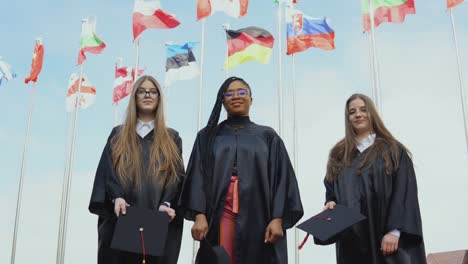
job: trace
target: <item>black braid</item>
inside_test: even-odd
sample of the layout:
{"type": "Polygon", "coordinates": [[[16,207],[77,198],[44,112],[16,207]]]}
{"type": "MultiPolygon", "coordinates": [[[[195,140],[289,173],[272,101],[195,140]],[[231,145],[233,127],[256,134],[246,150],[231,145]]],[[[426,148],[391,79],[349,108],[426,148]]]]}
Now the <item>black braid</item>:
{"type": "MultiPolygon", "coordinates": [[[[242,79],[237,77],[231,77],[226,79],[218,91],[215,103],[211,112],[210,117],[206,126],[200,133],[200,146],[203,165],[205,172],[205,193],[207,201],[211,201],[211,188],[210,190],[213,174],[213,161],[214,159],[212,150],[216,136],[220,126],[218,124],[224,99],[224,94],[231,83],[235,81],[240,81],[247,85],[251,94],[250,88],[246,82],[242,79]]],[[[213,205],[207,204],[209,206],[209,210],[214,210],[213,205]]]]}

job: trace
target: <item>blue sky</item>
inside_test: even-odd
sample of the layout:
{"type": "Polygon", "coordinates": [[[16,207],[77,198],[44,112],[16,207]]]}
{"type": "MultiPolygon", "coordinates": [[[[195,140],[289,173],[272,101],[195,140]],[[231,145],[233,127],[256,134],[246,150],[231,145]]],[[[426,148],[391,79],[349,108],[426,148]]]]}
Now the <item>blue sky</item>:
{"type": "MultiPolygon", "coordinates": [[[[88,213],[87,208],[95,170],[103,147],[113,124],[112,87],[116,57],[124,57],[124,65],[134,66],[136,51],[132,42],[131,21],[132,1],[51,0],[35,1],[12,1],[0,17],[1,55],[16,70],[18,78],[0,87],[0,171],[0,199],[3,205],[0,223],[0,264],[9,262],[28,105],[32,88],[22,82],[29,72],[35,37],[42,36],[45,49],[44,66],[38,81],[31,126],[31,142],[27,159],[22,212],[18,240],[17,263],[51,263],[55,262],[61,192],[69,117],[65,110],[65,96],[70,74],[78,69],[76,65],[82,18],[95,15],[97,19],[97,35],[108,45],[103,54],[88,56],[83,69],[98,91],[95,105],[79,113],[68,235],[66,263],[92,263],[95,259],[97,243],[95,216],[88,213]]],[[[377,29],[377,45],[381,69],[383,118],[390,130],[412,151],[419,182],[419,192],[427,252],[451,250],[466,248],[468,214],[459,208],[468,203],[468,197],[461,195],[468,184],[468,157],[465,145],[450,20],[444,0],[418,0],[416,16],[408,16],[405,24],[385,24],[377,29]]],[[[299,0],[297,7],[311,17],[327,16],[336,34],[336,51],[309,50],[296,55],[298,142],[298,175],[306,216],[320,210],[324,195],[322,183],[328,151],[343,134],[343,109],[346,98],[355,92],[370,93],[371,89],[367,36],[361,33],[360,1],[318,0],[299,0]]],[[[232,19],[219,12],[206,20],[205,76],[202,112],[205,124],[211,109],[216,92],[227,74],[241,76],[251,84],[254,100],[251,117],[256,122],[277,128],[278,44],[276,5],[269,0],[251,1],[247,17],[232,19]],[[277,39],[270,64],[245,63],[226,74],[221,68],[226,54],[225,36],[221,24],[228,22],[233,29],[255,25],[269,30],[277,39]]],[[[162,82],[164,78],[165,41],[180,43],[201,40],[201,25],[196,20],[195,1],[162,0],[163,10],[176,15],[182,25],[172,30],[148,30],[141,35],[141,66],[162,82]]],[[[184,158],[187,162],[197,128],[199,78],[177,82],[170,89],[168,123],[181,134],[184,145],[184,158]]],[[[291,58],[282,53],[285,99],[283,139],[292,153],[291,58]]],[[[465,48],[468,43],[468,6],[465,2],[455,12],[463,65],[468,69],[468,55],[465,48]]],[[[315,247],[309,244],[300,253],[301,263],[334,263],[334,247],[315,247]]],[[[192,242],[189,235],[191,223],[187,221],[180,263],[190,263],[192,242]]],[[[123,113],[127,103],[125,99],[119,106],[119,113],[123,113]]],[[[294,233],[289,233],[289,242],[292,253],[294,233]]],[[[200,60],[200,47],[194,49],[195,57],[200,60]]],[[[468,84],[468,74],[465,69],[462,79],[468,84]]]]}

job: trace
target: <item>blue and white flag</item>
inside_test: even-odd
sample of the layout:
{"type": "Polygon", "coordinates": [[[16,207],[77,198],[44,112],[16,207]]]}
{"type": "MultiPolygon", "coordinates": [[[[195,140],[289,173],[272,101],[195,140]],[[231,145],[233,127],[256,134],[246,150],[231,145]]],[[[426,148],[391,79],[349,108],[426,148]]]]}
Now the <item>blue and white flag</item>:
{"type": "Polygon", "coordinates": [[[199,42],[189,42],[182,45],[166,45],[167,49],[166,74],[165,83],[166,87],[171,85],[172,82],[176,80],[185,80],[194,78],[199,75],[199,69],[192,51],[192,48],[196,46],[199,42]]]}
{"type": "Polygon", "coordinates": [[[3,80],[7,80],[6,81],[14,79],[16,77],[16,73],[12,70],[11,66],[5,62],[1,56],[0,57],[0,87],[1,85],[3,80]]]}

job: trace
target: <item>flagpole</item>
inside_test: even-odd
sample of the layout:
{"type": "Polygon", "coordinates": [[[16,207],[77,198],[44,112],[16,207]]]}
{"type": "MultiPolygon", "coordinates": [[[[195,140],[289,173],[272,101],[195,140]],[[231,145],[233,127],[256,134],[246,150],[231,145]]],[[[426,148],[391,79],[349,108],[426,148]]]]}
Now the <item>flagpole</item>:
{"type": "MultiPolygon", "coordinates": [[[[227,30],[229,30],[230,26],[229,28],[229,23],[224,23],[222,26],[224,30],[224,35],[225,33],[226,40],[228,40],[227,33],[226,35],[227,30]]],[[[229,49],[228,42],[225,43],[227,43],[226,48],[226,61],[228,61],[229,57],[229,49]]],[[[229,69],[227,68],[223,71],[225,71],[225,79],[227,79],[229,75],[229,69]]]]}
{"type": "MultiPolygon", "coordinates": [[[[75,147],[76,135],[76,129],[78,120],[78,116],[80,105],[81,92],[82,82],[83,77],[84,65],[81,63],[78,84],[78,90],[76,94],[75,107],[73,115],[71,140],[70,149],[66,166],[67,169],[64,181],[65,188],[62,191],[62,209],[60,219],[59,234],[61,230],[62,235],[59,239],[58,254],[57,264],[64,264],[66,244],[66,240],[68,219],[68,212],[70,200],[70,194],[73,172],[73,167],[75,147]]],[[[83,19],[82,24],[89,22],[87,19],[83,19]]]]}
{"type": "Polygon", "coordinates": [[[278,74],[279,78],[278,91],[278,130],[280,136],[282,135],[283,131],[283,122],[282,118],[283,104],[283,88],[282,81],[283,83],[282,72],[282,14],[281,1],[279,1],[278,4],[278,58],[278,74]]]}
{"type": "MultiPolygon", "coordinates": [[[[295,57],[292,53],[292,88],[291,87],[292,93],[293,115],[293,151],[294,169],[297,178],[299,174],[298,160],[299,158],[298,151],[298,146],[297,141],[298,143],[297,132],[297,118],[296,109],[297,111],[296,102],[296,78],[295,57]]],[[[299,232],[296,227],[294,230],[295,245],[294,243],[295,253],[295,264],[299,264],[300,262],[299,250],[297,246],[299,243],[299,232]]]]}
{"type": "Polygon", "coordinates": [[[23,151],[21,167],[19,186],[18,191],[16,211],[13,237],[11,257],[11,264],[15,264],[16,252],[16,248],[18,229],[20,215],[21,207],[22,196],[24,177],[26,169],[26,159],[29,148],[31,122],[34,105],[34,101],[36,90],[36,82],[34,82],[32,91],[30,104],[28,112],[26,133],[25,140],[23,151]]]}
{"type": "Polygon", "coordinates": [[[198,115],[198,122],[197,131],[201,130],[202,126],[202,100],[203,94],[204,74],[204,70],[205,50],[205,36],[206,24],[205,19],[202,19],[201,24],[202,22],[202,27],[201,46],[201,50],[200,71],[200,81],[199,94],[198,115]]]}
{"type": "MultiPolygon", "coordinates": [[[[205,18],[201,20],[201,49],[200,70],[200,74],[199,93],[198,112],[197,133],[201,130],[202,126],[202,102],[203,94],[204,74],[204,70],[205,48],[205,37],[206,25],[205,18]]],[[[196,259],[196,255],[199,248],[199,242],[195,240],[193,240],[192,257],[192,264],[195,264],[196,259]]]]}
{"type": "Polygon", "coordinates": [[[455,45],[456,56],[458,69],[459,88],[460,98],[462,110],[463,120],[464,121],[465,139],[466,146],[468,152],[468,138],[467,111],[465,103],[466,97],[464,91],[464,87],[462,75],[462,68],[459,49],[454,17],[453,8],[450,8],[451,23],[453,32],[453,37],[455,45]]]}
{"type": "Polygon", "coordinates": [[[370,34],[372,45],[373,68],[374,74],[374,90],[373,92],[375,97],[374,98],[375,103],[378,109],[380,114],[382,114],[382,110],[380,94],[380,86],[379,65],[377,55],[376,47],[375,32],[375,28],[374,7],[374,0],[369,0],[370,6],[369,5],[370,17],[371,32],[370,34]]]}
{"type": "Polygon", "coordinates": [[[166,84],[165,87],[165,93],[164,97],[165,111],[166,113],[165,114],[167,119],[168,119],[169,111],[169,106],[170,90],[170,85],[166,84]]]}
{"type": "Polygon", "coordinates": [[[135,80],[137,80],[139,75],[138,66],[139,68],[140,52],[140,36],[138,36],[136,40],[136,56],[135,73],[135,80]]]}
{"type": "MultiPolygon", "coordinates": [[[[65,190],[67,187],[67,181],[66,181],[69,168],[68,165],[69,154],[70,148],[71,134],[73,123],[73,118],[72,120],[73,115],[71,113],[67,116],[69,116],[69,122],[67,136],[67,140],[65,158],[65,164],[63,182],[62,186],[62,190],[65,190]]],[[[62,236],[63,238],[63,233],[62,216],[65,209],[64,203],[62,202],[61,205],[60,217],[59,232],[58,236],[59,236],[57,247],[56,263],[57,262],[58,263],[61,257],[63,249],[61,246],[62,236]]],[[[63,202],[65,199],[65,193],[66,192],[62,191],[62,200],[63,202]]]]}
{"type": "MultiPolygon", "coordinates": [[[[114,126],[117,126],[119,123],[119,117],[118,100],[114,105],[114,126]]],[[[122,65],[122,60],[124,60],[120,57],[119,56],[116,60],[116,68],[120,68],[122,65]]]]}
{"type": "Polygon", "coordinates": [[[368,41],[369,61],[371,78],[372,92],[372,97],[375,101],[376,96],[375,73],[374,69],[374,65],[372,49],[372,45],[371,33],[369,32],[367,32],[368,41]]]}
{"type": "Polygon", "coordinates": [[[62,234],[62,238],[60,242],[60,246],[61,250],[60,258],[57,264],[64,264],[66,244],[67,229],[68,221],[68,212],[70,201],[70,194],[73,172],[74,157],[75,151],[76,133],[76,129],[78,121],[78,116],[80,105],[81,92],[83,73],[83,63],[80,68],[80,74],[79,78],[77,96],[75,100],[75,110],[73,116],[73,121],[71,139],[70,151],[68,155],[68,169],[65,181],[66,181],[66,188],[63,190],[62,197],[65,197],[62,201],[62,208],[64,209],[61,216],[62,224],[61,222],[62,234]]]}

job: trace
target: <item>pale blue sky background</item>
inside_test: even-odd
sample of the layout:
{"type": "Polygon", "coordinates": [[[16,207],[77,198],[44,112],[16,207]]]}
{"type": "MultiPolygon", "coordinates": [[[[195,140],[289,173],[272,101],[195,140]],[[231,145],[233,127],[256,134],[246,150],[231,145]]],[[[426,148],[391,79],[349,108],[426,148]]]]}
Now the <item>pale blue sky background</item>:
{"type": "MultiPolygon", "coordinates": [[[[97,34],[108,46],[102,55],[89,55],[85,63],[85,72],[97,90],[96,104],[90,108],[80,112],[77,135],[76,155],[71,196],[66,263],[95,263],[97,243],[96,228],[97,217],[88,213],[87,208],[95,170],[106,139],[113,125],[112,89],[115,57],[123,57],[125,66],[135,64],[135,50],[132,42],[131,21],[132,1],[50,0],[37,1],[25,0],[2,2],[4,9],[0,18],[0,54],[18,72],[18,78],[0,87],[0,199],[2,206],[0,221],[0,263],[9,263],[28,104],[32,90],[22,82],[29,72],[35,37],[42,36],[45,49],[44,67],[39,78],[32,123],[30,151],[27,160],[23,202],[17,248],[17,263],[54,263],[57,243],[60,201],[63,176],[68,117],[64,107],[69,75],[75,71],[82,17],[97,15],[97,34]]],[[[408,17],[405,25],[383,24],[376,32],[381,69],[383,118],[390,130],[412,151],[419,185],[419,193],[427,253],[468,248],[466,240],[468,215],[466,208],[468,198],[465,194],[468,183],[468,157],[465,144],[450,20],[443,0],[416,0],[417,14],[408,17]]],[[[312,17],[328,16],[336,35],[336,51],[309,50],[296,55],[299,141],[298,177],[306,216],[311,216],[322,208],[324,194],[322,183],[328,152],[335,142],[343,136],[343,109],[346,98],[356,91],[370,94],[370,74],[367,36],[361,33],[360,1],[327,0],[299,0],[297,7],[312,17]]],[[[251,1],[247,17],[236,20],[219,13],[207,19],[203,122],[207,121],[216,92],[226,75],[221,68],[226,52],[225,36],[221,24],[228,22],[233,29],[254,25],[270,30],[278,42],[276,7],[270,0],[251,1]]],[[[164,77],[165,53],[164,42],[200,41],[201,27],[196,20],[195,1],[162,0],[163,9],[176,15],[182,24],[174,30],[148,30],[142,34],[141,65],[162,82],[164,77]]],[[[253,90],[254,103],[251,115],[253,121],[277,128],[278,45],[277,41],[270,64],[263,65],[252,62],[235,68],[230,74],[241,76],[249,82],[253,90]]],[[[177,82],[171,88],[168,124],[179,131],[184,143],[184,160],[188,160],[197,128],[197,111],[199,78],[177,82]]],[[[282,54],[285,92],[285,129],[283,137],[292,154],[291,119],[291,58],[282,54]]],[[[309,243],[300,253],[300,263],[335,263],[334,246],[320,247],[309,243]]],[[[463,65],[468,69],[468,6],[465,2],[455,10],[463,65]]],[[[189,234],[191,223],[187,222],[179,263],[189,264],[192,252],[192,241],[189,234]]],[[[127,103],[125,99],[118,108],[122,114],[127,103]]],[[[200,60],[200,48],[194,48],[195,56],[200,60]]],[[[290,232],[289,242],[292,253],[294,241],[290,232]]],[[[463,79],[468,84],[468,74],[465,69],[463,79]]]]}

